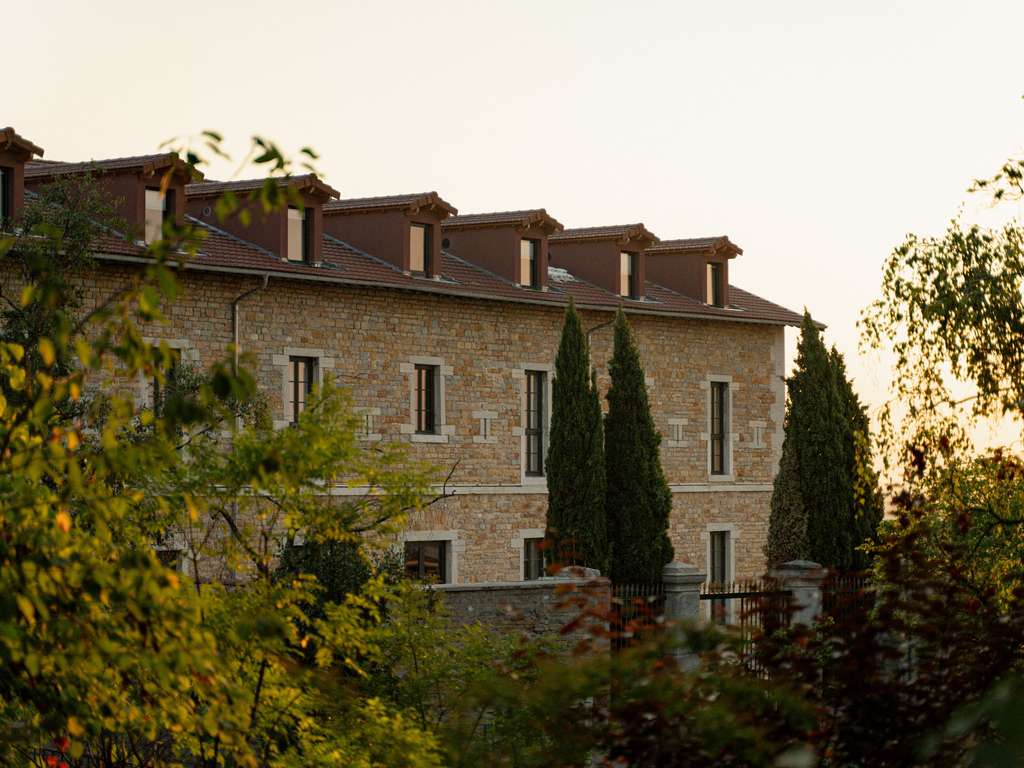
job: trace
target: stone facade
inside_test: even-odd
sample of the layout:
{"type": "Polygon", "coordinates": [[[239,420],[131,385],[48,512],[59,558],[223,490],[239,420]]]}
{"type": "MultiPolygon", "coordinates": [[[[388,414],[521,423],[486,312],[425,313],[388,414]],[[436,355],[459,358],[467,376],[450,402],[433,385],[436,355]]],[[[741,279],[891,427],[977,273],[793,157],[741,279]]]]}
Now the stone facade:
{"type": "MultiPolygon", "coordinates": [[[[351,389],[355,404],[366,416],[365,440],[407,441],[411,458],[438,466],[440,478],[458,461],[449,487],[455,494],[412,518],[405,538],[449,541],[449,579],[457,583],[522,579],[522,542],[543,530],[547,497],[544,481],[524,475],[524,370],[553,370],[563,315],[562,307],[436,294],[374,286],[344,285],[272,276],[267,286],[240,303],[239,339],[278,422],[286,423],[284,396],[289,354],[318,357],[320,373],[351,389]],[[443,385],[442,427],[429,443],[412,434],[411,366],[423,360],[440,366],[443,385]]],[[[707,570],[709,531],[730,530],[732,575],[737,578],[762,574],[771,485],[781,451],[783,403],[783,326],[778,324],[678,318],[634,311],[629,313],[645,367],[654,419],[663,436],[662,462],[674,495],[671,535],[678,559],[707,570]],[[713,478],[709,472],[710,381],[729,381],[729,474],[713,478]]],[[[224,356],[232,338],[231,302],[261,282],[257,277],[184,270],[180,298],[167,309],[168,323],[143,329],[147,336],[183,349],[183,357],[203,367],[224,356]]],[[[102,299],[131,276],[138,267],[102,263],[85,277],[86,305],[102,299]]],[[[591,334],[600,388],[607,389],[612,328],[606,324],[591,334]]],[[[611,312],[581,311],[585,330],[609,323],[611,312]]]]}

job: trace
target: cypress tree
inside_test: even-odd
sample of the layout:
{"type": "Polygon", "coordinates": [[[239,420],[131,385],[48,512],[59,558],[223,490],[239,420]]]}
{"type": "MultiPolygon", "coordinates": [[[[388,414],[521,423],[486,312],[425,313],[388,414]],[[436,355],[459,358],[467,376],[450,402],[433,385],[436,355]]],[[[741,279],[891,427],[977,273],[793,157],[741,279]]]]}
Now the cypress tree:
{"type": "Polygon", "coordinates": [[[611,386],[607,396],[609,407],[605,421],[606,501],[609,540],[612,548],[611,578],[618,582],[659,580],[664,565],[671,561],[674,553],[668,535],[671,494],[661,466],[659,453],[660,435],[656,432],[649,405],[643,370],[633,336],[624,313],[620,308],[615,321],[613,354],[609,366],[611,386]]]}
{"type": "Polygon", "coordinates": [[[549,450],[547,456],[547,474],[549,497],[546,527],[546,538],[550,559],[561,564],[588,566],[607,574],[608,548],[605,512],[605,469],[602,413],[595,380],[591,373],[588,343],[572,301],[566,311],[555,368],[549,450]]]}
{"type": "Polygon", "coordinates": [[[836,349],[828,352],[811,317],[805,310],[795,374],[787,381],[788,397],[785,420],[785,434],[779,471],[774,481],[766,556],[771,565],[794,559],[809,559],[828,567],[844,570],[865,566],[863,554],[855,551],[865,538],[873,535],[881,516],[880,496],[877,491],[877,478],[870,466],[867,415],[847,378],[842,358],[836,349]]]}

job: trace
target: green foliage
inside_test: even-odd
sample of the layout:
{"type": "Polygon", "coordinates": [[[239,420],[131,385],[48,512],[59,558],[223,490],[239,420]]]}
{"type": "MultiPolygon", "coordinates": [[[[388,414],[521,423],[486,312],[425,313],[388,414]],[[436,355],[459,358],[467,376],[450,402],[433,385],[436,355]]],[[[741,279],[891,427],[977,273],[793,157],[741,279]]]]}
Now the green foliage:
{"type": "Polygon", "coordinates": [[[603,419],[598,392],[590,366],[590,350],[575,307],[571,302],[566,312],[555,368],[549,450],[547,456],[548,504],[546,538],[553,562],[591,567],[606,573],[608,565],[608,545],[605,514],[605,469],[603,419]]]}
{"type": "Polygon", "coordinates": [[[884,512],[871,460],[868,416],[847,377],[842,357],[834,348],[830,354],[809,314],[805,313],[794,375],[787,381],[788,394],[783,449],[779,472],[774,482],[766,557],[771,565],[801,558],[843,570],[862,568],[868,563],[860,545],[872,539],[884,512]]]}
{"type": "Polygon", "coordinates": [[[613,355],[609,365],[611,386],[607,395],[609,406],[605,422],[605,451],[607,484],[606,505],[608,520],[608,538],[612,546],[611,575],[614,581],[654,581],[661,578],[662,567],[673,559],[673,549],[668,536],[669,518],[672,503],[671,494],[661,466],[659,452],[660,436],[656,430],[650,410],[643,370],[633,336],[624,313],[620,309],[615,320],[613,355]]]}

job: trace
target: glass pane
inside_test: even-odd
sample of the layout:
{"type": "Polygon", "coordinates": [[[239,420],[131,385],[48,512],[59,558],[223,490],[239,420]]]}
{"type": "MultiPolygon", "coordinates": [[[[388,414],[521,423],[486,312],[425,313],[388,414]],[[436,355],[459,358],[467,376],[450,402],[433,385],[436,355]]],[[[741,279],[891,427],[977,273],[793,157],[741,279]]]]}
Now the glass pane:
{"type": "Polygon", "coordinates": [[[426,225],[414,224],[410,228],[410,270],[413,272],[424,273],[426,267],[427,229],[426,225]]]}
{"type": "Polygon", "coordinates": [[[154,243],[162,237],[163,207],[164,203],[161,197],[159,190],[145,189],[145,243],[154,243]]]}
{"type": "Polygon", "coordinates": [[[630,296],[631,261],[631,255],[624,252],[620,254],[620,295],[625,296],[630,296]]]}
{"type": "Polygon", "coordinates": [[[288,250],[287,257],[289,261],[305,261],[305,245],[304,241],[305,231],[305,211],[295,208],[288,208],[288,250]]]}
{"type": "Polygon", "coordinates": [[[539,282],[537,270],[537,262],[539,249],[539,245],[537,241],[528,239],[521,239],[520,266],[520,284],[524,286],[533,287],[538,287],[539,282]]]}
{"type": "Polygon", "coordinates": [[[405,572],[407,578],[418,579],[420,575],[419,569],[420,557],[419,544],[412,542],[405,543],[405,572]]]}

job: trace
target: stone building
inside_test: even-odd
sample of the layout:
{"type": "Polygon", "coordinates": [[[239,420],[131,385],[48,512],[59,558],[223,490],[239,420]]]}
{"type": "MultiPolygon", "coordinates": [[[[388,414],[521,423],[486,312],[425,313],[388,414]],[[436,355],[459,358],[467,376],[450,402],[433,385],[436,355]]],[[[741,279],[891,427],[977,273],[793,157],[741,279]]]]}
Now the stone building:
{"type": "Polygon", "coordinates": [[[232,342],[253,359],[277,425],[286,426],[300,411],[309,388],[327,375],[350,388],[363,419],[362,440],[408,442],[411,455],[446,469],[459,462],[448,488],[455,493],[411,519],[404,535],[409,570],[455,583],[535,577],[547,502],[544,463],[552,374],[565,306],[571,296],[589,333],[600,387],[607,388],[613,313],[622,305],[639,341],[655,422],[662,434],[661,458],[674,497],[670,532],[677,556],[724,580],[762,573],[771,488],[781,452],[784,399],[784,326],[799,324],[802,317],[729,283],[729,264],[743,252],[726,237],[661,240],[640,224],[568,229],[543,209],[463,215],[435,192],[349,200],[312,175],[287,178],[303,205],[266,215],[256,212],[251,226],[215,217],[215,201],[226,191],[243,196],[264,181],[212,182],[197,179],[174,154],[74,163],[33,160],[43,152],[8,128],[0,133],[0,217],[14,219],[23,196],[62,175],[89,172],[116,197],[133,233],[102,236],[88,292],[99,299],[146,264],[144,241],[157,237],[164,217],[190,222],[206,232],[200,254],[180,269],[181,297],[168,309],[168,323],[146,330],[199,366],[220,358],[232,342]]]}

